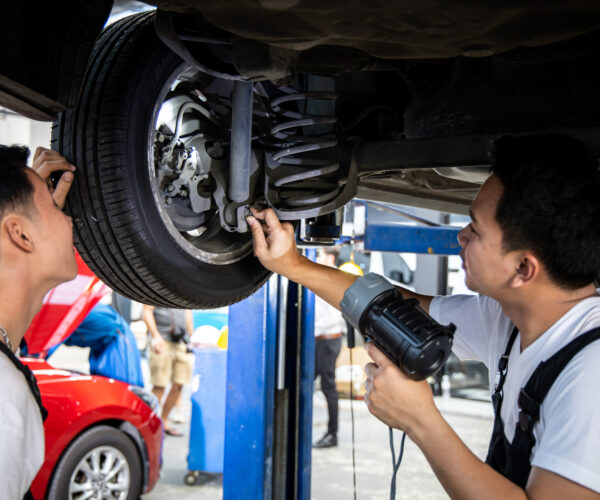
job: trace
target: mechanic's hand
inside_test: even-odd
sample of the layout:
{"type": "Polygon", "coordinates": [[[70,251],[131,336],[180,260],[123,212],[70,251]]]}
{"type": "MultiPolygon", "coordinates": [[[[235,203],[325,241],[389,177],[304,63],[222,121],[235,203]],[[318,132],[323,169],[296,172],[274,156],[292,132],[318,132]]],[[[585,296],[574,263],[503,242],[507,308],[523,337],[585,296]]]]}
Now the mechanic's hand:
{"type": "Polygon", "coordinates": [[[42,147],[38,147],[34,154],[32,167],[42,179],[47,182],[53,194],[54,201],[60,208],[64,207],[65,201],[69,190],[72,184],[74,177],[75,166],[68,163],[65,158],[55,151],[42,147]],[[53,186],[50,177],[52,173],[59,171],[65,171],[59,179],[57,186],[53,186]]]}
{"type": "Polygon", "coordinates": [[[286,222],[282,224],[273,210],[269,208],[261,211],[251,208],[252,216],[248,216],[246,220],[250,226],[252,232],[254,247],[254,254],[260,261],[263,266],[273,272],[289,277],[302,261],[302,257],[299,253],[296,244],[293,224],[286,222]]]}
{"type": "Polygon", "coordinates": [[[408,378],[388,357],[371,342],[367,342],[364,346],[374,363],[368,363],[365,368],[367,378],[365,382],[366,394],[364,399],[370,412],[389,426],[406,431],[409,436],[416,426],[428,421],[427,416],[438,412],[433,400],[433,396],[427,381],[414,381],[408,378]]]}
{"type": "Polygon", "coordinates": [[[162,337],[158,336],[151,339],[151,346],[153,350],[156,354],[160,354],[165,348],[165,342],[162,337]]]}

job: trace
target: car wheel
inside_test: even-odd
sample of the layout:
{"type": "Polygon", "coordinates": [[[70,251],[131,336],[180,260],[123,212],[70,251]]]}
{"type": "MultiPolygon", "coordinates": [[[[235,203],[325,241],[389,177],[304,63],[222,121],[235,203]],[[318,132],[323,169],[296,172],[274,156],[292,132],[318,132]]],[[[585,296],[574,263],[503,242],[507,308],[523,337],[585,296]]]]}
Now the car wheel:
{"type": "Polygon", "coordinates": [[[141,461],[135,445],[127,435],[109,426],[97,426],[86,431],[74,440],[63,455],[54,471],[47,497],[48,500],[77,500],[81,498],[102,498],[120,500],[130,500],[137,499],[141,493],[142,483],[141,461]]]}
{"type": "Polygon", "coordinates": [[[270,274],[253,255],[251,235],[223,230],[213,195],[219,186],[214,177],[227,171],[227,152],[221,145],[229,142],[230,108],[226,104],[233,83],[193,70],[159,40],[153,27],[154,13],[143,13],[123,19],[105,29],[98,40],[91,58],[77,107],[63,112],[53,127],[52,146],[79,168],[65,208],[74,220],[75,245],[90,268],[109,286],[125,296],[144,303],[167,307],[212,308],[227,305],[249,296],[267,280],[270,274]]]}

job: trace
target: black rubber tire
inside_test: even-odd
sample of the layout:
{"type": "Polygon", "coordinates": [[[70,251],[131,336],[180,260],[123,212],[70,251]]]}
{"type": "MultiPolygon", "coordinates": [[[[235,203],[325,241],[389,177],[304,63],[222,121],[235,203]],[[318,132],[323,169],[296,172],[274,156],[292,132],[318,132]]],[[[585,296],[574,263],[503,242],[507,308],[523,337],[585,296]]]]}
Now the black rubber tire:
{"type": "Polygon", "coordinates": [[[168,77],[184,63],[158,39],[153,27],[154,13],[141,13],[124,19],[106,28],[98,39],[89,64],[78,106],[61,114],[52,131],[52,147],[79,168],[65,208],[74,220],[75,244],[87,264],[112,289],[136,301],[158,306],[190,308],[212,308],[227,305],[245,298],[262,286],[270,274],[250,252],[239,260],[228,265],[217,265],[204,262],[179,246],[165,227],[153,198],[148,172],[148,132],[158,95],[168,77]]]}
{"type": "Polygon", "coordinates": [[[128,463],[130,471],[130,489],[127,496],[127,500],[138,499],[142,492],[142,469],[141,460],[135,444],[126,434],[110,426],[104,425],[99,425],[84,432],[74,440],[63,454],[53,472],[51,481],[46,500],[64,500],[68,498],[69,482],[74,469],[84,456],[93,449],[100,446],[111,446],[119,450],[125,457],[128,463]]]}

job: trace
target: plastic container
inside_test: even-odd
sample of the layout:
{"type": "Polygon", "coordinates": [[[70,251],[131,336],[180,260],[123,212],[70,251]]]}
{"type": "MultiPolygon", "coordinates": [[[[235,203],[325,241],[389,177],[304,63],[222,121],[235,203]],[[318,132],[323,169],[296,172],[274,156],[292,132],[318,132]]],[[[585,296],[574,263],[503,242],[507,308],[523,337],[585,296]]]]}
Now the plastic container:
{"type": "Polygon", "coordinates": [[[190,437],[188,459],[188,469],[191,474],[196,471],[215,473],[223,473],[225,425],[227,358],[227,351],[219,348],[194,348],[195,360],[192,383],[192,409],[190,425],[190,437]]]}

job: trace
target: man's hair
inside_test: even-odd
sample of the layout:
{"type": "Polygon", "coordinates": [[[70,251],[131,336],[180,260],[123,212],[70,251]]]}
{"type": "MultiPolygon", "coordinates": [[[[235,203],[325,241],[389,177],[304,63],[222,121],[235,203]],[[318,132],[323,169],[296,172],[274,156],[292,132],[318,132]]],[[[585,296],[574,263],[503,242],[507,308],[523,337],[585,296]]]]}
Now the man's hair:
{"type": "Polygon", "coordinates": [[[27,161],[29,154],[29,149],[24,146],[10,146],[0,145],[0,221],[10,211],[20,210],[26,213],[28,213],[32,206],[32,199],[34,191],[34,187],[27,174],[27,161]]]}
{"type": "Polygon", "coordinates": [[[553,281],[565,289],[576,289],[597,281],[600,275],[600,175],[597,162],[591,156],[587,146],[583,142],[568,136],[556,134],[539,134],[519,137],[506,136],[499,139],[494,143],[495,163],[493,172],[503,184],[503,192],[497,206],[496,217],[503,234],[503,251],[530,249],[539,259],[553,281]]]}

